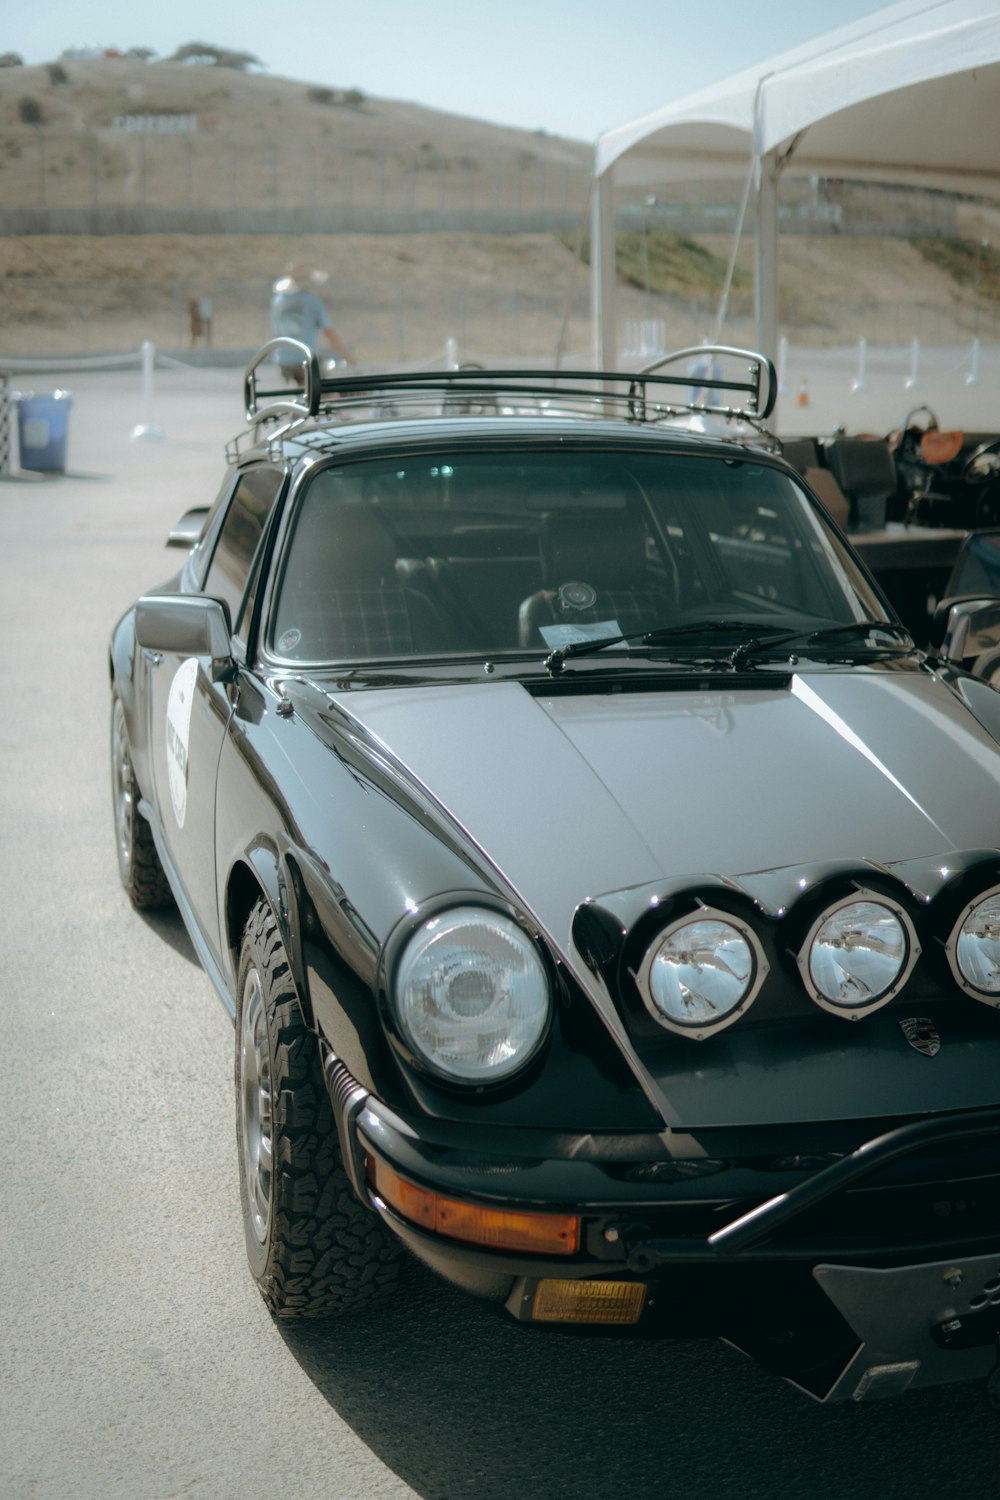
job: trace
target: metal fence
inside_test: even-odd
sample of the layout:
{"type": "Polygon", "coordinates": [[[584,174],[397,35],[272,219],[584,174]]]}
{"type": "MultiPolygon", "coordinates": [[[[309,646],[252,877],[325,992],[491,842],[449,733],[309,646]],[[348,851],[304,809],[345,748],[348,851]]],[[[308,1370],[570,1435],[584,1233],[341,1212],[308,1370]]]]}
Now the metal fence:
{"type": "MultiPolygon", "coordinates": [[[[204,334],[193,341],[190,304],[197,298],[211,303],[210,344],[216,349],[256,347],[268,337],[269,281],[229,278],[208,272],[187,283],[129,277],[80,279],[6,276],[0,306],[0,356],[44,354],[87,355],[137,347],[144,339],[174,351],[209,343],[204,334]]],[[[521,280],[510,266],[491,283],[407,281],[403,270],[394,282],[331,281],[325,297],[336,327],[352,348],[373,359],[410,359],[453,335],[467,347],[504,348],[510,353],[552,356],[557,349],[591,347],[590,302],[586,268],[568,262],[565,286],[535,284],[527,271],[521,280]]],[[[972,302],[953,305],[834,299],[818,292],[806,321],[785,318],[781,332],[797,346],[844,346],[864,338],[872,345],[910,348],[916,340],[923,347],[1000,343],[1000,313],[972,302]]],[[[635,288],[622,288],[619,297],[619,346],[623,351],[651,354],[701,341],[715,334],[717,303],[715,298],[654,296],[635,288]]],[[[744,347],[754,343],[752,300],[733,297],[722,331],[724,340],[744,347]]]]}
{"type": "MultiPolygon", "coordinates": [[[[82,355],[134,348],[146,339],[167,350],[191,347],[190,302],[207,297],[213,308],[211,335],[215,348],[252,348],[266,338],[270,283],[252,277],[204,238],[207,234],[299,236],[354,231],[403,235],[448,230],[500,235],[533,230],[562,234],[568,244],[587,226],[591,161],[586,148],[548,139],[494,156],[446,154],[423,140],[375,150],[319,135],[306,139],[265,132],[244,139],[209,130],[160,135],[109,129],[69,132],[43,127],[0,127],[0,234],[135,235],[135,254],[128,275],[67,278],[14,274],[0,280],[0,355],[82,355]],[[198,236],[198,268],[164,280],[165,260],[142,272],[142,234],[157,232],[198,236]]],[[[589,272],[568,257],[565,285],[538,284],[508,256],[489,280],[449,268],[435,285],[405,271],[364,280],[364,267],[329,289],[334,322],[352,347],[373,359],[410,359],[454,334],[466,345],[545,357],[565,348],[590,348],[589,272]]],[[[909,301],[849,301],[831,296],[819,277],[807,300],[781,308],[782,331],[798,345],[844,345],[861,338],[892,347],[1000,341],[1000,314],[971,294],[949,306],[909,301]]],[[[791,234],[955,234],[956,199],[946,195],[818,182],[788,186],[781,231],[791,234]]],[[[703,192],[623,190],[617,218],[622,232],[668,229],[702,237],[721,256],[729,255],[726,236],[738,216],[738,192],[724,185],[703,192]]],[[[698,342],[716,333],[717,303],[713,296],[666,296],[621,286],[619,347],[640,352],[698,342]]],[[[735,287],[721,336],[743,346],[754,342],[752,297],[735,287]]]]}
{"type": "MultiPolygon", "coordinates": [[[[505,218],[546,227],[585,215],[591,190],[592,157],[589,147],[540,134],[521,145],[465,154],[416,139],[384,147],[347,143],[335,128],[305,136],[268,127],[243,137],[209,129],[161,134],[110,128],[69,131],[41,125],[0,127],[2,214],[30,210],[52,216],[59,210],[170,210],[180,214],[280,216],[284,212],[327,214],[334,229],[338,217],[358,229],[407,219],[413,224],[440,220],[469,227],[505,218]]],[[[785,182],[780,213],[784,233],[954,234],[956,201],[951,195],[908,188],[815,179],[785,182]]],[[[698,234],[728,232],[739,216],[742,184],[686,185],[654,182],[643,188],[619,187],[615,200],[621,228],[658,227],[698,234]]],[[[6,223],[5,232],[33,232],[6,223]]]]}
{"type": "MultiPolygon", "coordinates": [[[[0,320],[0,356],[97,354],[133,348],[147,339],[166,350],[255,348],[269,337],[270,282],[203,277],[191,285],[118,279],[5,278],[0,320]],[[190,304],[195,299],[210,302],[211,325],[193,339],[190,304]]],[[[525,285],[374,285],[370,283],[331,283],[323,296],[337,330],[354,351],[366,359],[411,359],[453,335],[466,347],[505,348],[511,353],[552,354],[560,343],[586,349],[590,343],[590,305],[584,272],[566,291],[549,292],[525,285]]]]}

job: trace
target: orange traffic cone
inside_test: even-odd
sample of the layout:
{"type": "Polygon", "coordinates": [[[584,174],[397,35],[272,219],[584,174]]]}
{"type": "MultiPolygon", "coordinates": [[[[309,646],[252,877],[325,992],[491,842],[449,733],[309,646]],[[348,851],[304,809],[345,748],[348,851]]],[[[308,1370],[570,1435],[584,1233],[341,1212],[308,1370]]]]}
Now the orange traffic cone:
{"type": "Polygon", "coordinates": [[[804,407],[808,406],[810,401],[806,377],[803,375],[796,400],[799,407],[804,407]]]}

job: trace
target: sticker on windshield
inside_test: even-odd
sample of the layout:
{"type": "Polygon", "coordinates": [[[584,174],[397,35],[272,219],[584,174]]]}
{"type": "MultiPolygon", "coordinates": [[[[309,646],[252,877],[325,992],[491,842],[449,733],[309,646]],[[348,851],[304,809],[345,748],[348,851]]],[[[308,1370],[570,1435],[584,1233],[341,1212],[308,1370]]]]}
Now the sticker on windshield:
{"type": "Polygon", "coordinates": [[[184,661],[178,669],[171,684],[167,705],[166,724],[166,754],[169,788],[174,815],[179,828],[183,828],[186,814],[188,753],[192,707],[199,664],[195,656],[184,661]]]}
{"type": "Polygon", "coordinates": [[[603,639],[620,636],[622,632],[617,621],[613,619],[597,622],[544,625],[538,627],[547,646],[553,649],[586,641],[603,639]]]}

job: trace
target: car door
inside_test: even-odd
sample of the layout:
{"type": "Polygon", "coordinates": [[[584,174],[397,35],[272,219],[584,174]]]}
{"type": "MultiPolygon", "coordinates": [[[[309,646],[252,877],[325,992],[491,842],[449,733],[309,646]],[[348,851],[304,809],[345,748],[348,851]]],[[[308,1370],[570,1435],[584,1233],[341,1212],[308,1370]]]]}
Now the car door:
{"type": "MultiPolygon", "coordinates": [[[[220,756],[233,705],[234,684],[214,679],[210,659],[164,651],[151,653],[149,740],[158,817],[174,878],[191,919],[217,961],[220,954],[220,930],[216,898],[215,863],[215,787],[220,756]]],[[[258,466],[243,472],[233,492],[204,575],[201,593],[225,603],[231,624],[233,656],[239,664],[245,662],[247,633],[263,538],[283,484],[283,472],[272,467],[258,466]]]]}

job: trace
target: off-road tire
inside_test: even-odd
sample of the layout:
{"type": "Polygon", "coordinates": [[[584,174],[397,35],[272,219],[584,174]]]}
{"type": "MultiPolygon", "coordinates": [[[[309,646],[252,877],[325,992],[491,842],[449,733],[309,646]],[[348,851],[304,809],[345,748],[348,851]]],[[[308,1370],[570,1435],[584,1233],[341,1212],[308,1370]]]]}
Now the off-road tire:
{"type": "Polygon", "coordinates": [[[113,691],[111,715],[111,783],[116,851],[121,882],[133,906],[141,910],[160,908],[171,903],[172,894],[158,855],[149,823],[139,810],[140,793],[133,770],[123,707],[118,693],[113,691]]]}
{"type": "Polygon", "coordinates": [[[372,1212],[359,1203],[344,1169],[329,1096],[324,1082],[317,1039],[306,1027],[277,925],[266,902],[257,902],[245,927],[241,948],[236,1023],[237,1132],[244,1231],[250,1268],[268,1308],[278,1319],[327,1316],[363,1307],[389,1292],[397,1280],[402,1252],[372,1212]],[[269,1137],[270,1150],[261,1148],[262,1138],[269,1137]]]}

